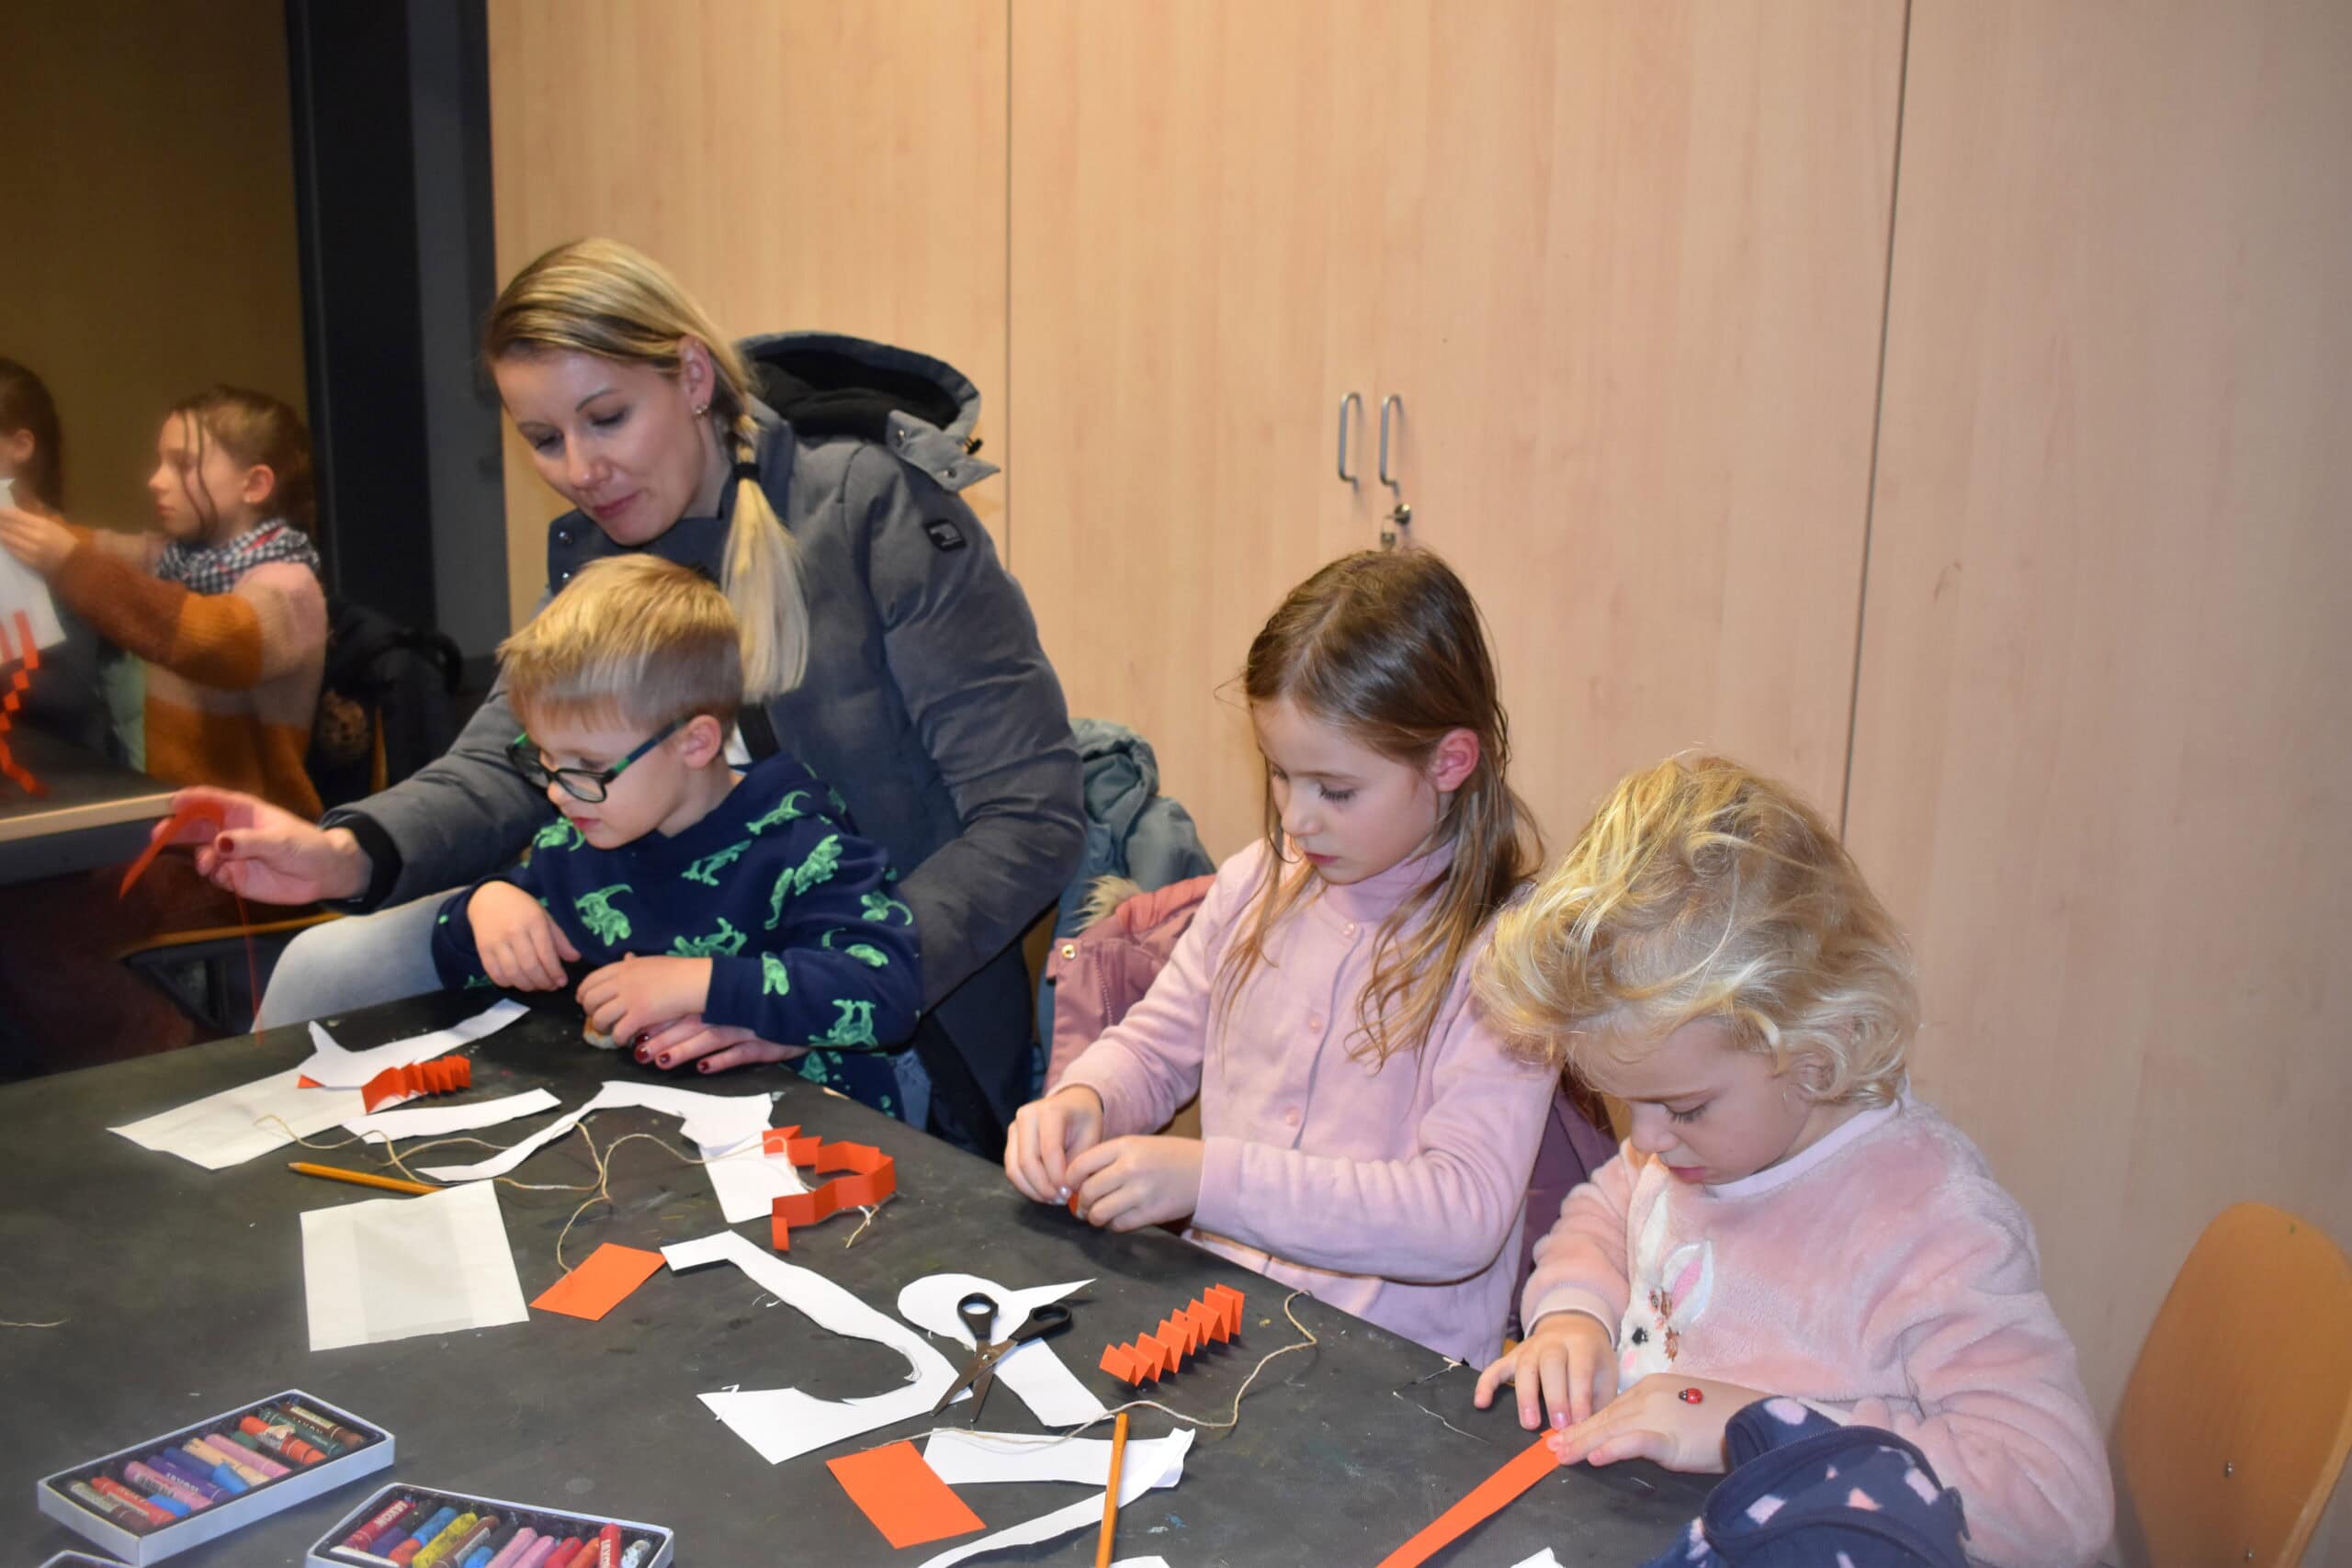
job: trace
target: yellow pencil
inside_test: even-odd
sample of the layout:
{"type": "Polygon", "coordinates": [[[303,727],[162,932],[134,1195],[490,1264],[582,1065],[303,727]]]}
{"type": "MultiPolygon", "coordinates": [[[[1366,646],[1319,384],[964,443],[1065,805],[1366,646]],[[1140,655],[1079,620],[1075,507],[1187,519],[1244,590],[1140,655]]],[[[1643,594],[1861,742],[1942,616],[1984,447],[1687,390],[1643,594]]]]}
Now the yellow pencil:
{"type": "Polygon", "coordinates": [[[288,1169],[310,1176],[411,1194],[429,1194],[444,1190],[435,1186],[365,1172],[304,1162],[289,1162],[288,1169]]]}
{"type": "Polygon", "coordinates": [[[1115,1418],[1104,1514],[1096,1558],[1096,1568],[1110,1568],[1113,1557],[1123,1460],[1128,1427],[1128,1414],[1121,1410],[1115,1418]]]}

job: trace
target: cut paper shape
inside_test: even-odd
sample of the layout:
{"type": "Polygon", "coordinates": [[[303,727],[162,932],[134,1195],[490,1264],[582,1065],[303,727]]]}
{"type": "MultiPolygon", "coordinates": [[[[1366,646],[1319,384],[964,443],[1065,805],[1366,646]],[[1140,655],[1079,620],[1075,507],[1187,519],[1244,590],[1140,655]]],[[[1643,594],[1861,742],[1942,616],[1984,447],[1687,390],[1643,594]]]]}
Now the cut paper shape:
{"type": "Polygon", "coordinates": [[[516,1323],[528,1319],[494,1186],[478,1183],[423,1196],[379,1199],[306,1212],[300,1216],[311,1348],[315,1351],[516,1323]]]}
{"type": "MultiPolygon", "coordinates": [[[[40,642],[26,609],[16,609],[12,615],[17,633],[17,653],[11,654],[6,626],[0,626],[0,663],[20,656],[23,664],[12,674],[5,697],[0,697],[0,773],[34,796],[46,795],[47,788],[37,777],[17,761],[4,737],[11,727],[29,685],[31,674],[40,668],[40,642]]],[[[35,576],[40,604],[48,607],[51,643],[58,640],[53,605],[49,605],[46,589],[35,576]]],[[[0,551],[0,571],[11,568],[30,577],[29,569],[24,568],[4,551],[0,551]]]]}
{"type": "Polygon", "coordinates": [[[658,1253],[606,1242],[529,1304],[534,1308],[592,1321],[599,1320],[664,1265],[664,1258],[658,1253]]]}
{"type": "Polygon", "coordinates": [[[729,1390],[700,1394],[699,1400],[772,1465],[909,1417],[928,1414],[956,1378],[956,1370],[921,1334],[874,1308],[827,1278],[778,1258],[739,1232],[726,1231],[662,1249],[672,1270],[683,1271],[721,1262],[734,1264],[764,1289],[830,1332],[881,1344],[899,1352],[911,1365],[908,1382],[877,1395],[844,1401],[823,1401],[792,1388],[753,1391],[729,1390]]]}
{"type": "Polygon", "coordinates": [[[118,890],[118,898],[124,897],[150,868],[163,851],[176,840],[179,833],[198,824],[211,824],[217,831],[218,820],[210,814],[197,808],[187,808],[174,813],[153,835],[146,847],[127,869],[118,890]]]}
{"type": "Polygon", "coordinates": [[[852,1173],[819,1184],[814,1190],[775,1197],[771,1207],[772,1246],[779,1252],[789,1251],[791,1227],[813,1225],[845,1209],[877,1206],[896,1192],[894,1160],[872,1145],[848,1143],[825,1144],[816,1137],[801,1137],[797,1126],[765,1131],[762,1138],[764,1150],[772,1156],[780,1152],[794,1165],[818,1171],[841,1170],[852,1173]]]}
{"type": "MultiPolygon", "coordinates": [[[[974,1292],[985,1293],[998,1303],[997,1331],[1000,1338],[1040,1306],[1062,1300],[1092,1281],[1085,1280],[1023,1290],[1008,1290],[991,1280],[963,1273],[941,1273],[920,1278],[902,1289],[896,1303],[899,1315],[919,1327],[977,1349],[956,1310],[956,1303],[974,1292]]],[[[1033,1340],[1009,1352],[993,1369],[997,1383],[1012,1391],[1045,1426],[1069,1427],[1094,1421],[1108,1412],[1059,1358],[1049,1340],[1033,1340]]],[[[1091,1478],[1099,1485],[1106,1481],[1107,1471],[1091,1478]]]]}
{"type": "MultiPolygon", "coordinates": [[[[977,1555],[1048,1540],[1080,1529],[1099,1529],[1107,1497],[1107,1487],[1084,1500],[934,1555],[921,1564],[919,1568],[946,1568],[977,1555]]],[[[1175,1486],[1181,1479],[1182,1460],[1193,1442],[1193,1433],[1186,1428],[1154,1445],[1130,1442],[1119,1489],[1120,1504],[1125,1508],[1151,1489],[1175,1486]]]]}
{"type": "Polygon", "coordinates": [[[1513,1568],[1564,1568],[1552,1548],[1545,1549],[1521,1561],[1513,1568]]]}
{"type": "MultiPolygon", "coordinates": [[[[943,1482],[952,1485],[1061,1481],[1107,1489],[1112,1445],[1111,1439],[1067,1438],[1053,1435],[1028,1435],[939,1427],[929,1435],[923,1450],[925,1461],[943,1482]]],[[[1159,1450],[1173,1442],[1173,1438],[1128,1440],[1126,1464],[1159,1464],[1159,1450]]]]}
{"type": "Polygon", "coordinates": [[[383,1142],[443,1136],[454,1133],[481,1128],[555,1109],[560,1101],[546,1089],[536,1089],[520,1094],[459,1105],[387,1110],[343,1122],[344,1130],[368,1140],[383,1142]]]}
{"type": "MultiPolygon", "coordinates": [[[[47,579],[5,550],[0,550],[0,626],[12,626],[17,629],[18,653],[28,658],[63,640],[64,633],[47,579]]],[[[13,479],[0,477],[0,505],[15,507],[13,479]]],[[[0,659],[7,658],[6,630],[0,631],[0,659]]]]}
{"type": "Polygon", "coordinates": [[[808,1191],[808,1186],[786,1153],[769,1153],[762,1140],[752,1140],[721,1156],[706,1155],[707,1171],[726,1222],[730,1225],[772,1215],[775,1198],[808,1191]]]}
{"type": "Polygon", "coordinates": [[[665,1086],[617,1079],[605,1081],[587,1102],[532,1136],[490,1158],[470,1165],[423,1168],[421,1174],[438,1180],[457,1182],[484,1179],[508,1173],[539,1149],[568,1134],[582,1118],[603,1110],[641,1107],[681,1118],[684,1136],[697,1145],[704,1158],[714,1159],[754,1140],[765,1130],[773,1099],[766,1093],[728,1097],[665,1086]]]}
{"type": "Polygon", "coordinates": [[[110,1130],[151,1150],[177,1156],[208,1169],[222,1169],[277,1149],[294,1138],[304,1138],[365,1114],[358,1090],[316,1090],[299,1088],[297,1069],[288,1069],[110,1130]]]}
{"type": "Polygon", "coordinates": [[[985,1523],[931,1469],[910,1441],[902,1441],[826,1461],[827,1467],[853,1501],[894,1549],[902,1549],[981,1529],[985,1523]]]}
{"type": "Polygon", "coordinates": [[[318,1021],[309,1024],[314,1052],[297,1069],[307,1081],[303,1087],[362,1089],[383,1071],[440,1057],[503,1028],[527,1014],[528,1010],[518,1002],[504,998],[471,1018],[448,1028],[354,1052],[341,1046],[318,1021]]]}
{"type": "Polygon", "coordinates": [[[1101,1370],[1132,1386],[1172,1373],[1210,1342],[1225,1343],[1239,1333],[1244,1294],[1222,1283],[1214,1285],[1170,1318],[1163,1319],[1158,1329],[1124,1346],[1115,1344],[1105,1348],[1099,1364],[1101,1370]]]}
{"type": "Polygon", "coordinates": [[[363,1102],[371,1113],[390,1103],[422,1095],[454,1092],[472,1087],[471,1061],[464,1056],[453,1055],[403,1066],[388,1068],[369,1080],[362,1089],[363,1102]]]}
{"type": "Polygon", "coordinates": [[[1514,1500],[1559,1466],[1546,1435],[1532,1444],[1381,1562],[1377,1568],[1415,1568],[1514,1500]]]}

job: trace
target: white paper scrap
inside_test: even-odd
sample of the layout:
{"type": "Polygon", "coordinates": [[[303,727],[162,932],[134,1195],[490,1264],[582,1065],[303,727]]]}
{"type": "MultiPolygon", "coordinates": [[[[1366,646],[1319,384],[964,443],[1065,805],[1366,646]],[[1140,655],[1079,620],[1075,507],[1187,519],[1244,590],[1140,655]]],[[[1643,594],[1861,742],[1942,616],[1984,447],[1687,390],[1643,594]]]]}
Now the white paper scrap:
{"type": "MultiPolygon", "coordinates": [[[[930,1434],[922,1452],[927,1464],[949,1485],[1024,1482],[1063,1482],[1107,1487],[1113,1440],[986,1431],[962,1431],[943,1427],[930,1434]]],[[[1128,1441],[1126,1463],[1159,1463],[1159,1459],[1148,1457],[1175,1440],[1172,1437],[1128,1441]]]]}
{"type": "Polygon", "coordinates": [[[366,1113],[358,1091],[298,1089],[299,1069],[288,1069],[111,1130],[149,1149],[177,1156],[208,1169],[223,1169],[366,1113]]]}
{"type": "MultiPolygon", "coordinates": [[[[28,650],[18,646],[15,616],[19,610],[26,614],[35,647],[50,648],[62,639],[62,630],[48,584],[42,577],[5,550],[0,550],[0,665],[24,659],[28,650]]],[[[16,507],[12,479],[0,478],[0,505],[16,507]]]]}
{"type": "Polygon", "coordinates": [[[752,1141],[722,1155],[707,1145],[700,1148],[726,1223],[732,1224],[771,1216],[775,1197],[808,1191],[808,1184],[786,1155],[766,1153],[759,1141],[752,1141]]]}
{"type": "Polygon", "coordinates": [[[304,1212],[301,1218],[311,1346],[314,1351],[522,1322],[528,1316],[493,1185],[467,1185],[427,1196],[389,1198],[304,1212]]]}
{"type": "Polygon", "coordinates": [[[536,1089],[526,1092],[493,1100],[454,1105],[387,1110],[342,1122],[345,1130],[365,1138],[385,1141],[435,1137],[492,1125],[556,1109],[560,1100],[546,1089],[536,1089]]]}
{"type": "Polygon", "coordinates": [[[1516,1564],[1513,1568],[1563,1568],[1553,1549],[1547,1548],[1516,1564]]]}
{"type": "MultiPolygon", "coordinates": [[[[956,1312],[957,1303],[972,1292],[984,1292],[998,1303],[997,1330],[1000,1336],[1009,1333],[1036,1307],[1062,1300],[1092,1281],[1086,1280],[1023,1290],[1010,1290],[989,1280],[963,1273],[943,1273],[919,1278],[901,1290],[897,1304],[899,1314],[918,1326],[971,1347],[973,1341],[956,1312]]],[[[1014,1349],[995,1366],[995,1382],[1018,1395],[1042,1423],[1050,1427],[1074,1427],[1099,1418],[1108,1412],[1098,1397],[1083,1385],[1057,1356],[1052,1340],[1035,1340],[1014,1349]]]]}
{"type": "Polygon", "coordinates": [[[383,1071],[431,1060],[501,1029],[526,1015],[529,1010],[513,999],[503,999],[482,1012],[449,1028],[359,1051],[346,1050],[317,1021],[309,1026],[315,1051],[298,1070],[317,1084],[330,1089],[360,1089],[383,1071]]]}
{"type": "Polygon", "coordinates": [[[772,1465],[931,1410],[956,1378],[957,1370],[919,1334],[865,1303],[829,1279],[770,1253],[739,1232],[728,1231],[662,1249],[673,1271],[720,1262],[732,1263],[774,1295],[830,1332],[884,1344],[904,1355],[910,1364],[910,1380],[901,1386],[874,1396],[838,1402],[817,1399],[792,1388],[701,1393],[701,1402],[772,1465]]]}
{"type": "MultiPolygon", "coordinates": [[[[1085,1500],[949,1550],[926,1560],[919,1568],[945,1568],[977,1555],[1048,1540],[1078,1529],[1099,1527],[1104,1513],[1107,1487],[1085,1500]]],[[[1167,1446],[1153,1448],[1149,1458],[1138,1459],[1140,1445],[1131,1440],[1118,1489],[1123,1508],[1151,1489],[1174,1485],[1181,1480],[1182,1457],[1193,1442],[1193,1433],[1187,1427],[1164,1441],[1167,1446]]]]}
{"type": "Polygon", "coordinates": [[[422,1174],[436,1180],[457,1182],[490,1179],[508,1173],[540,1148],[567,1134],[584,1117],[601,1110],[638,1107],[682,1117],[685,1135],[699,1146],[706,1159],[728,1153],[764,1131],[773,1104],[769,1095],[723,1096],[624,1080],[609,1080],[584,1104],[518,1145],[474,1164],[422,1168],[422,1174]]]}

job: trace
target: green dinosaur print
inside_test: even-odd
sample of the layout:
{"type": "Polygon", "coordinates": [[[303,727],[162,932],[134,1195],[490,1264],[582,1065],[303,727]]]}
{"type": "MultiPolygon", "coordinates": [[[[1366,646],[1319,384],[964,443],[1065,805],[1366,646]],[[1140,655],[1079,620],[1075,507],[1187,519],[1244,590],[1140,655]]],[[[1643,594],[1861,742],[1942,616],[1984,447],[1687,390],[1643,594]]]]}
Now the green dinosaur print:
{"type": "Polygon", "coordinates": [[[822,1039],[821,1043],[844,1046],[878,1044],[873,1027],[873,1015],[876,1005],[873,1001],[835,998],[833,1002],[839,1015],[833,1027],[822,1039]]]}
{"type": "Polygon", "coordinates": [[[569,850],[580,848],[585,841],[581,830],[567,818],[560,816],[557,819],[540,829],[535,836],[533,842],[535,848],[548,850],[569,850]]]}
{"type": "Polygon", "coordinates": [[[633,929],[627,916],[612,907],[612,899],[620,894],[634,891],[629,885],[613,885],[581,896],[574,901],[577,913],[591,933],[608,946],[628,941],[633,929]]]}
{"type": "Polygon", "coordinates": [[[771,897],[771,915],[764,928],[773,931],[780,924],[786,897],[798,897],[832,877],[838,869],[842,855],[839,834],[829,834],[812,849],[800,865],[780,874],[771,897]]]}
{"type": "Polygon", "coordinates": [[[715,887],[719,885],[716,873],[741,857],[751,846],[751,840],[744,840],[696,861],[681,874],[684,879],[715,887]]]}
{"type": "Polygon", "coordinates": [[[796,803],[809,793],[806,790],[797,789],[785,794],[774,809],[747,824],[749,830],[755,835],[762,833],[768,828],[785,824],[808,815],[807,810],[796,803]]]}
{"type": "Polygon", "coordinates": [[[763,995],[788,995],[790,990],[789,975],[786,965],[777,954],[764,952],[762,955],[763,979],[763,995]]]}
{"type": "Polygon", "coordinates": [[[903,918],[904,923],[910,926],[913,922],[910,908],[900,901],[879,894],[868,893],[861,896],[862,912],[865,919],[876,923],[887,923],[888,917],[894,912],[903,918]]]}
{"type": "Polygon", "coordinates": [[[738,956],[747,939],[747,933],[733,927],[724,917],[719,917],[718,931],[707,936],[690,939],[682,935],[673,940],[673,953],[688,957],[738,956]]]}
{"type": "Polygon", "coordinates": [[[886,954],[867,943],[854,943],[842,950],[848,955],[872,967],[878,968],[887,966],[889,961],[886,954]]]}

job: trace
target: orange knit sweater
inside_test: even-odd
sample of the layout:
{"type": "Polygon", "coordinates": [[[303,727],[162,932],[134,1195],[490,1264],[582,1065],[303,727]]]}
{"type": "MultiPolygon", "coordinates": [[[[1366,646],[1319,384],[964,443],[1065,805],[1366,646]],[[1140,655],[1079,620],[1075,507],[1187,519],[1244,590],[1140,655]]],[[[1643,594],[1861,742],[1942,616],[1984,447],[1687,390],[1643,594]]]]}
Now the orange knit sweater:
{"type": "Polygon", "coordinates": [[[158,536],[123,536],[75,528],[82,540],[51,579],[52,590],[107,638],[146,661],[146,767],[152,774],[173,784],[210,784],[251,793],[310,819],[321,813],[321,801],[304,766],[322,678],[328,620],[323,590],[308,566],[272,560],[245,572],[228,593],[200,594],[151,573],[165,542],[158,536]]]}

